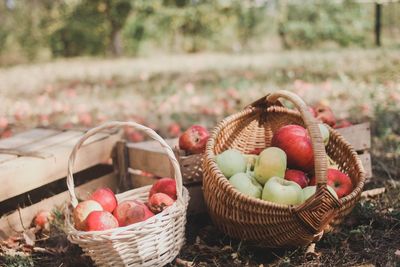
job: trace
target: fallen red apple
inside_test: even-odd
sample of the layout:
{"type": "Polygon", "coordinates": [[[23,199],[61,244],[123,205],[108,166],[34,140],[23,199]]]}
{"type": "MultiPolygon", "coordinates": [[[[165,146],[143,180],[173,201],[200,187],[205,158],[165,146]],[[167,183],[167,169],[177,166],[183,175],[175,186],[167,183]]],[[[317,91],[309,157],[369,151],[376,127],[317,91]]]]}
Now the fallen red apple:
{"type": "Polygon", "coordinates": [[[317,114],[314,108],[310,106],[308,106],[309,113],[310,112],[313,116],[314,118],[315,116],[316,118],[317,114]]]}
{"type": "Polygon", "coordinates": [[[193,125],[184,132],[179,138],[179,145],[180,149],[184,150],[191,154],[199,154],[204,152],[205,150],[206,144],[210,135],[207,129],[202,126],[198,125],[193,125]]]}
{"type": "Polygon", "coordinates": [[[73,217],[76,229],[85,231],[87,228],[86,219],[89,214],[94,211],[102,211],[103,209],[101,205],[97,202],[93,200],[85,200],[87,201],[80,202],[75,208],[73,212],[73,217]]]}
{"type": "Polygon", "coordinates": [[[314,110],[315,110],[317,114],[316,118],[332,127],[336,124],[336,120],[334,115],[332,111],[328,106],[321,103],[320,103],[315,106],[314,105],[314,110]]]}
{"type": "Polygon", "coordinates": [[[288,169],[285,173],[285,177],[283,177],[287,180],[295,182],[300,185],[301,188],[305,188],[308,184],[308,179],[306,175],[303,171],[298,170],[288,169]]]}
{"type": "Polygon", "coordinates": [[[49,229],[50,227],[50,222],[54,220],[54,216],[53,215],[50,211],[42,210],[37,213],[34,219],[34,225],[39,228],[42,229],[49,229]]]}
{"type": "MultiPolygon", "coordinates": [[[[349,176],[348,176],[342,172],[336,169],[331,169],[331,168],[327,170],[327,185],[331,186],[335,191],[337,194],[339,198],[341,198],[351,193],[351,192],[353,188],[352,182],[349,176]]],[[[316,185],[316,178],[314,175],[310,180],[309,186],[313,186],[311,185],[316,185]]]]}
{"type": "Polygon", "coordinates": [[[272,146],[281,148],[287,155],[287,159],[288,167],[292,169],[296,169],[308,172],[312,171],[314,167],[314,159],[311,140],[307,131],[304,127],[297,125],[287,125],[282,127],[274,133],[272,140],[272,146]]]}
{"type": "Polygon", "coordinates": [[[173,199],[174,200],[178,199],[177,198],[176,186],[176,182],[174,179],[170,178],[162,178],[160,179],[152,185],[152,186],[149,193],[149,199],[153,194],[158,193],[163,193],[167,195],[173,199]]]}
{"type": "Polygon", "coordinates": [[[117,205],[117,200],[114,193],[113,192],[110,188],[100,188],[91,194],[90,199],[94,200],[101,204],[101,205],[105,211],[112,212],[115,208],[117,205]]]}
{"type": "Polygon", "coordinates": [[[181,133],[181,128],[179,124],[177,123],[171,123],[168,128],[168,132],[170,136],[175,137],[179,136],[181,133]]]}
{"type": "Polygon", "coordinates": [[[86,220],[87,226],[86,230],[89,231],[99,231],[106,230],[114,228],[117,228],[119,224],[117,220],[110,212],[106,211],[92,211],[88,216],[86,220]]]}
{"type": "Polygon", "coordinates": [[[344,119],[342,120],[341,120],[337,123],[336,124],[334,128],[335,128],[335,129],[348,127],[352,125],[352,123],[345,119],[344,119]]]}
{"type": "Polygon", "coordinates": [[[154,215],[145,204],[137,200],[127,200],[122,202],[121,202],[115,209],[113,213],[118,222],[119,226],[124,226],[143,221],[153,216],[155,216],[154,215]]]}
{"type": "Polygon", "coordinates": [[[162,211],[167,207],[172,205],[174,202],[174,200],[170,197],[167,195],[163,193],[154,193],[149,199],[148,204],[151,211],[155,213],[158,213],[162,211]]]}

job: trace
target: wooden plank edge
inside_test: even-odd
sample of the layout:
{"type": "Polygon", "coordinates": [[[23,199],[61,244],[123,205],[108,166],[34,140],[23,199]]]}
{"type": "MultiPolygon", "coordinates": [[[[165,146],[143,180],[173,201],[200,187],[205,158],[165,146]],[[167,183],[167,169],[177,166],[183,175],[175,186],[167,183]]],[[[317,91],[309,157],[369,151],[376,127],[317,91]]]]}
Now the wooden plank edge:
{"type": "MultiPolygon", "coordinates": [[[[20,157],[11,162],[6,162],[2,173],[0,179],[3,185],[0,189],[0,202],[15,196],[29,191],[59,179],[67,175],[67,164],[70,151],[72,148],[64,146],[54,147],[54,152],[55,158],[37,159],[39,158],[28,158],[20,157]],[[28,170],[26,172],[17,172],[16,168],[28,170]],[[13,177],[13,181],[8,180],[10,176],[13,177]],[[30,173],[34,173],[34,176],[30,176],[30,173]],[[56,160],[59,164],[54,164],[56,160]]],[[[103,162],[105,162],[110,159],[112,149],[115,143],[120,139],[119,135],[112,135],[101,143],[95,144],[88,146],[83,146],[77,155],[74,171],[77,172],[103,162]]]]}
{"type": "MultiPolygon", "coordinates": [[[[65,190],[64,192],[43,200],[37,203],[27,207],[20,209],[20,211],[17,210],[10,214],[4,216],[0,218],[0,239],[5,239],[9,236],[19,231],[25,230],[21,224],[21,220],[25,228],[29,226],[35,215],[35,214],[41,210],[53,210],[56,206],[60,206],[70,201],[69,192],[65,190]]],[[[92,192],[96,189],[100,187],[109,187],[115,191],[117,188],[117,180],[113,172],[99,178],[95,179],[76,188],[76,192],[78,197],[84,199],[92,192]]]]}

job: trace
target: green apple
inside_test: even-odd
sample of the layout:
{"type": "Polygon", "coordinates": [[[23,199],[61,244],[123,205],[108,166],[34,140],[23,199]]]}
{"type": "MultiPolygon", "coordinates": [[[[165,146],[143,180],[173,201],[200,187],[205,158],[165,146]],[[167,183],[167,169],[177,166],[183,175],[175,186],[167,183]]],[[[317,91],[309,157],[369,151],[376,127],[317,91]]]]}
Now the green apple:
{"type": "Polygon", "coordinates": [[[286,168],[287,164],[287,158],[286,154],[282,149],[275,147],[270,147],[263,150],[260,154],[258,158],[255,163],[254,170],[254,175],[258,182],[263,185],[272,177],[279,177],[284,178],[286,168]]]}
{"type": "Polygon", "coordinates": [[[246,162],[247,162],[243,155],[237,150],[235,149],[229,149],[220,154],[216,156],[216,162],[219,168],[224,175],[225,177],[229,178],[235,174],[238,173],[242,173],[246,171],[246,162]]]}
{"type": "Polygon", "coordinates": [[[234,187],[239,191],[244,194],[252,197],[259,198],[261,197],[262,190],[262,186],[252,177],[249,175],[245,173],[237,173],[230,178],[229,181],[232,185],[234,187]]]}
{"type": "Polygon", "coordinates": [[[295,205],[300,204],[302,200],[302,190],[300,186],[295,182],[286,180],[282,178],[278,177],[271,177],[264,186],[262,194],[262,199],[264,200],[282,204],[295,205]]]}
{"type": "MultiPolygon", "coordinates": [[[[309,198],[316,193],[316,187],[315,185],[313,186],[308,186],[302,189],[302,203],[306,201],[309,198]]],[[[338,199],[337,193],[335,191],[332,187],[328,185],[328,189],[335,198],[338,199]]]]}
{"type": "Polygon", "coordinates": [[[323,140],[324,144],[326,145],[328,144],[330,135],[329,130],[325,124],[319,123],[321,124],[318,124],[323,140]]]}

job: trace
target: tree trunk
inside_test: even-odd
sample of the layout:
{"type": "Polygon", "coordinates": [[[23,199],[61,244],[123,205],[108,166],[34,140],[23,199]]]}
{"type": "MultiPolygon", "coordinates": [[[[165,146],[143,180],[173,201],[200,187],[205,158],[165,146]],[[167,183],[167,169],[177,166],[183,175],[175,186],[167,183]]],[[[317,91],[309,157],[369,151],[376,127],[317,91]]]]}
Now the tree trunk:
{"type": "Polygon", "coordinates": [[[122,55],[123,54],[122,39],[120,30],[114,28],[111,30],[110,37],[110,51],[112,55],[118,57],[122,55]]]}

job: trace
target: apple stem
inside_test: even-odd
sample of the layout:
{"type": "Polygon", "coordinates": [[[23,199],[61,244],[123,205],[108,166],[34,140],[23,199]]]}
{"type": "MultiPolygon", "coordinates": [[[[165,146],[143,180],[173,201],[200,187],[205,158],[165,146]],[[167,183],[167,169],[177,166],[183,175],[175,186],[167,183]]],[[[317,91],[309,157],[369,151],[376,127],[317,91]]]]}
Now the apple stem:
{"type": "Polygon", "coordinates": [[[250,174],[251,172],[251,165],[253,165],[249,162],[247,162],[246,170],[246,174],[250,174]]]}

